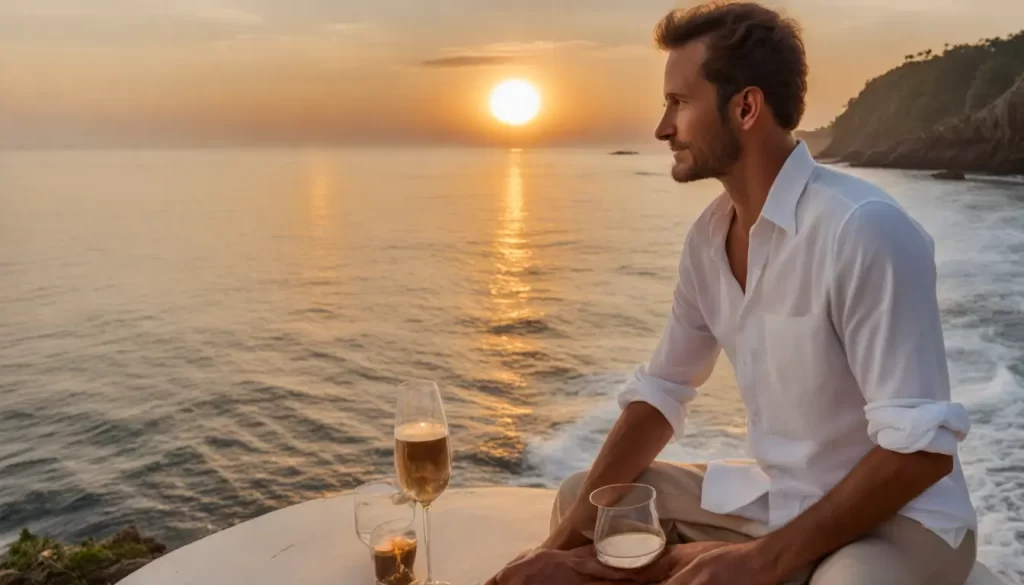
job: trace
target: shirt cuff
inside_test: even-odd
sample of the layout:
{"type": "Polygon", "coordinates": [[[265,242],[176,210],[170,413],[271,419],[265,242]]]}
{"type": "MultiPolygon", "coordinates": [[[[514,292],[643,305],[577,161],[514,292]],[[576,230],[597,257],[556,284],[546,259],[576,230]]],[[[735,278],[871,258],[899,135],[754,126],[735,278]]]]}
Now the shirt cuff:
{"type": "Polygon", "coordinates": [[[630,404],[636,402],[643,402],[649,404],[658,410],[666,419],[672,427],[676,441],[682,440],[687,410],[686,404],[695,398],[696,392],[692,387],[671,382],[649,374],[645,366],[638,366],[634,370],[623,390],[618,397],[620,408],[624,409],[630,404]]]}
{"type": "Polygon", "coordinates": [[[872,441],[882,448],[901,453],[911,453],[921,451],[950,455],[956,455],[957,444],[965,438],[970,428],[970,422],[965,408],[959,403],[921,399],[893,399],[871,403],[864,408],[868,422],[868,433],[872,441]]]}

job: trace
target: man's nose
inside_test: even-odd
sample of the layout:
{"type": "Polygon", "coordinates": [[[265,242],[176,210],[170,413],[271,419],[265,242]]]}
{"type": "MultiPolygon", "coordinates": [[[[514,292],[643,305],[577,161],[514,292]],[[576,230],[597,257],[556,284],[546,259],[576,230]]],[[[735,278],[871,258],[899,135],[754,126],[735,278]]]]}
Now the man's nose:
{"type": "Polygon", "coordinates": [[[663,116],[655,130],[655,135],[658,140],[665,141],[670,141],[675,134],[675,127],[673,122],[667,114],[663,115],[663,116]]]}

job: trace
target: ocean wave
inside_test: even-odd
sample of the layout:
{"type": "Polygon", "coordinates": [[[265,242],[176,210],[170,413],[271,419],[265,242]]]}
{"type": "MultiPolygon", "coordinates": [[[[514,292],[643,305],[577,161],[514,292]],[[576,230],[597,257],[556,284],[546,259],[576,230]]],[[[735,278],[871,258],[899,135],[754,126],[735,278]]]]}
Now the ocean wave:
{"type": "Polygon", "coordinates": [[[1024,442],[1024,381],[1004,365],[998,367],[989,381],[958,388],[956,394],[969,410],[973,426],[961,449],[961,457],[971,496],[979,515],[979,560],[992,567],[1001,568],[1001,572],[1015,583],[1024,583],[1024,459],[1020,450],[1024,442]]]}
{"type": "MultiPolygon", "coordinates": [[[[548,434],[532,437],[527,441],[524,454],[528,469],[524,475],[511,481],[516,485],[539,485],[555,487],[571,474],[588,469],[601,448],[608,433],[622,412],[616,398],[627,378],[623,373],[597,375],[588,377],[574,386],[590,389],[577,397],[581,404],[594,403],[583,414],[571,422],[558,427],[548,434]]],[[[745,448],[745,435],[711,416],[704,423],[692,416],[683,441],[670,443],[660,455],[659,459],[682,463],[706,461],[712,459],[742,456],[745,448]]]]}

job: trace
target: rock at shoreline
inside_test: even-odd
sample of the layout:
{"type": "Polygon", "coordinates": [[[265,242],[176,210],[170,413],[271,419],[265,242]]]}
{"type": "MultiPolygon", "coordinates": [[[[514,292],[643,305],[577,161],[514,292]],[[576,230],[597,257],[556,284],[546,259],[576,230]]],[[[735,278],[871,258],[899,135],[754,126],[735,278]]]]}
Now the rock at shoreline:
{"type": "Polygon", "coordinates": [[[807,146],[812,156],[818,157],[826,148],[832,139],[832,128],[825,127],[809,131],[801,131],[799,130],[794,132],[795,137],[804,142],[807,146]]]}
{"type": "Polygon", "coordinates": [[[936,179],[943,180],[965,180],[966,178],[965,174],[961,171],[955,170],[950,169],[933,173],[931,176],[936,179]]]}
{"type": "Polygon", "coordinates": [[[116,583],[148,564],[153,559],[135,559],[121,562],[107,569],[97,576],[97,580],[92,582],[105,584],[109,583],[112,584],[116,583]]]}
{"type": "Polygon", "coordinates": [[[20,572],[12,570],[0,570],[0,585],[26,585],[26,582],[20,572]]]}
{"type": "Polygon", "coordinates": [[[121,530],[101,543],[109,547],[114,547],[132,545],[142,545],[150,555],[159,555],[165,553],[167,549],[166,545],[156,540],[155,538],[142,536],[135,526],[130,526],[121,530]]]}
{"type": "Polygon", "coordinates": [[[155,539],[143,536],[134,526],[130,526],[101,541],[87,540],[78,545],[62,544],[51,539],[34,535],[25,529],[0,560],[0,585],[112,585],[165,553],[168,548],[155,539]]]}

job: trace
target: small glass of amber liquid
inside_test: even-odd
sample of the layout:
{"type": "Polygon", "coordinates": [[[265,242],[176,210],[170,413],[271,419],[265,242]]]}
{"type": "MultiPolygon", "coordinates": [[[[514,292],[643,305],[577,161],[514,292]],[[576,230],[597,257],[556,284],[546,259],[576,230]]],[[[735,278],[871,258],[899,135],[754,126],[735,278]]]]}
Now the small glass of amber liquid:
{"type": "Polygon", "coordinates": [[[415,530],[409,522],[398,520],[384,523],[373,530],[370,539],[370,546],[376,585],[412,585],[415,581],[414,569],[417,547],[417,543],[415,530]]]}

